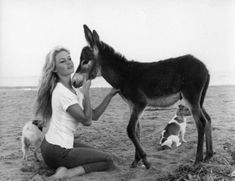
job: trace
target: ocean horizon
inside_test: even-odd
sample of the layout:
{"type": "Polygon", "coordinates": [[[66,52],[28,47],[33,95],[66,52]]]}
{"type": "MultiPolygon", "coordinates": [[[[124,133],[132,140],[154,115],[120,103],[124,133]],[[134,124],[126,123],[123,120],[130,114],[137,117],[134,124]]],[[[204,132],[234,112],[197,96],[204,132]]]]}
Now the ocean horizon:
{"type": "MultiPolygon", "coordinates": [[[[14,90],[12,91],[16,90],[29,91],[36,91],[38,90],[38,86],[0,86],[0,91],[9,90],[14,90]]],[[[235,87],[235,84],[225,84],[221,85],[209,85],[209,88],[218,87],[235,87]]],[[[91,89],[110,89],[111,87],[112,86],[100,87],[102,86],[98,87],[93,87],[95,86],[91,87],[91,89]]]]}
{"type": "MultiPolygon", "coordinates": [[[[38,87],[40,79],[40,77],[38,76],[34,76],[14,77],[1,77],[0,75],[0,87],[3,88],[14,88],[16,87],[34,88],[38,87]]],[[[235,71],[233,72],[222,72],[216,71],[218,72],[211,72],[211,75],[210,86],[218,86],[235,85],[235,71]]],[[[96,79],[92,80],[91,88],[102,87],[111,87],[111,85],[105,81],[102,77],[97,77],[96,79]]]]}

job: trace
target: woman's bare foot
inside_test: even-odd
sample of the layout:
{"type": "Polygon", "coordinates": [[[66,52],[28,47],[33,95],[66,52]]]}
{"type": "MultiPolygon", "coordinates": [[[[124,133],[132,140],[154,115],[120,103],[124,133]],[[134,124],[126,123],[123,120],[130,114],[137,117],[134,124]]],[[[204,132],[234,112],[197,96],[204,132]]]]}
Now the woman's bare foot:
{"type": "Polygon", "coordinates": [[[65,178],[67,174],[67,170],[69,170],[65,167],[59,167],[58,169],[57,167],[56,173],[49,177],[52,179],[54,179],[65,178]]]}
{"type": "Polygon", "coordinates": [[[57,168],[56,173],[54,175],[50,176],[50,179],[57,179],[68,178],[76,176],[79,176],[85,174],[85,171],[83,167],[81,166],[79,166],[74,168],[68,169],[65,167],[61,167],[57,168]]]}

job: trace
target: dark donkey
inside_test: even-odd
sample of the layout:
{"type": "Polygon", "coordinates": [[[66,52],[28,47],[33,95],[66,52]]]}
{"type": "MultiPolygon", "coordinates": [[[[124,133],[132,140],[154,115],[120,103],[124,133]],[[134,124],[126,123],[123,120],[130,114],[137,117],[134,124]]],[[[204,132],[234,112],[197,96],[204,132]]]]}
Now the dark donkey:
{"type": "Polygon", "coordinates": [[[182,98],[186,101],[191,111],[197,127],[198,135],[198,140],[196,158],[195,163],[203,161],[203,152],[204,132],[206,137],[206,155],[205,160],[207,160],[213,156],[211,129],[211,120],[204,108],[203,105],[204,100],[208,86],[210,77],[207,69],[203,63],[191,55],[187,55],[176,58],[172,58],[162,61],[147,63],[142,63],[134,61],[129,61],[123,56],[118,53],[116,53],[114,49],[100,40],[96,31],[91,32],[89,28],[85,24],[84,26],[85,36],[89,46],[83,48],[80,59],[80,63],[73,78],[73,83],[75,87],[79,87],[84,79],[93,79],[97,76],[101,76],[115,88],[120,90],[120,95],[128,104],[130,108],[131,114],[127,130],[129,138],[131,139],[135,147],[135,159],[130,167],[136,167],[141,158],[147,170],[151,166],[146,157],[147,156],[140,143],[139,135],[140,129],[138,120],[141,114],[144,110],[146,106],[151,106],[164,107],[172,105],[182,98]]]}

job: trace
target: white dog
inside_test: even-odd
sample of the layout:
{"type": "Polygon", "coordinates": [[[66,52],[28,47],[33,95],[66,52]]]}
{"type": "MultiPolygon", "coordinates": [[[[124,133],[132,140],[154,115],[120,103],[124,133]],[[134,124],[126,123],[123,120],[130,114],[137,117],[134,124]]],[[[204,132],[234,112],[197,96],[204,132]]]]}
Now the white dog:
{"type": "Polygon", "coordinates": [[[34,151],[34,155],[37,161],[39,161],[38,157],[37,156],[37,151],[39,148],[43,139],[44,135],[42,131],[42,130],[44,126],[44,122],[41,120],[32,120],[34,121],[30,121],[25,124],[22,131],[22,140],[21,138],[22,145],[23,159],[27,161],[28,152],[30,147],[33,146],[34,146],[35,149],[31,151],[34,151]]]}
{"type": "Polygon", "coordinates": [[[186,142],[184,138],[186,127],[186,116],[190,116],[191,114],[190,110],[186,107],[183,105],[179,105],[178,109],[175,115],[169,122],[165,128],[162,132],[160,140],[161,149],[167,149],[172,148],[172,146],[175,142],[176,146],[176,147],[180,146],[182,142],[186,142]]]}

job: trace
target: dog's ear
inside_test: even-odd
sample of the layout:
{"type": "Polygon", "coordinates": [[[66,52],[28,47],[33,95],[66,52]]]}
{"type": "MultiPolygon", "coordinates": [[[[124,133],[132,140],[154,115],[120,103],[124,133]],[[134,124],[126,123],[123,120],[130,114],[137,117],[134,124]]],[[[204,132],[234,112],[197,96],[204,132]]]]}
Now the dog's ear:
{"type": "Polygon", "coordinates": [[[93,48],[94,44],[93,36],[91,31],[88,27],[88,26],[84,24],[83,26],[85,35],[85,37],[89,45],[89,46],[93,48]]]}
{"type": "Polygon", "coordinates": [[[33,124],[38,127],[38,129],[42,131],[44,126],[44,121],[40,120],[33,120],[32,123],[33,124]]]}

